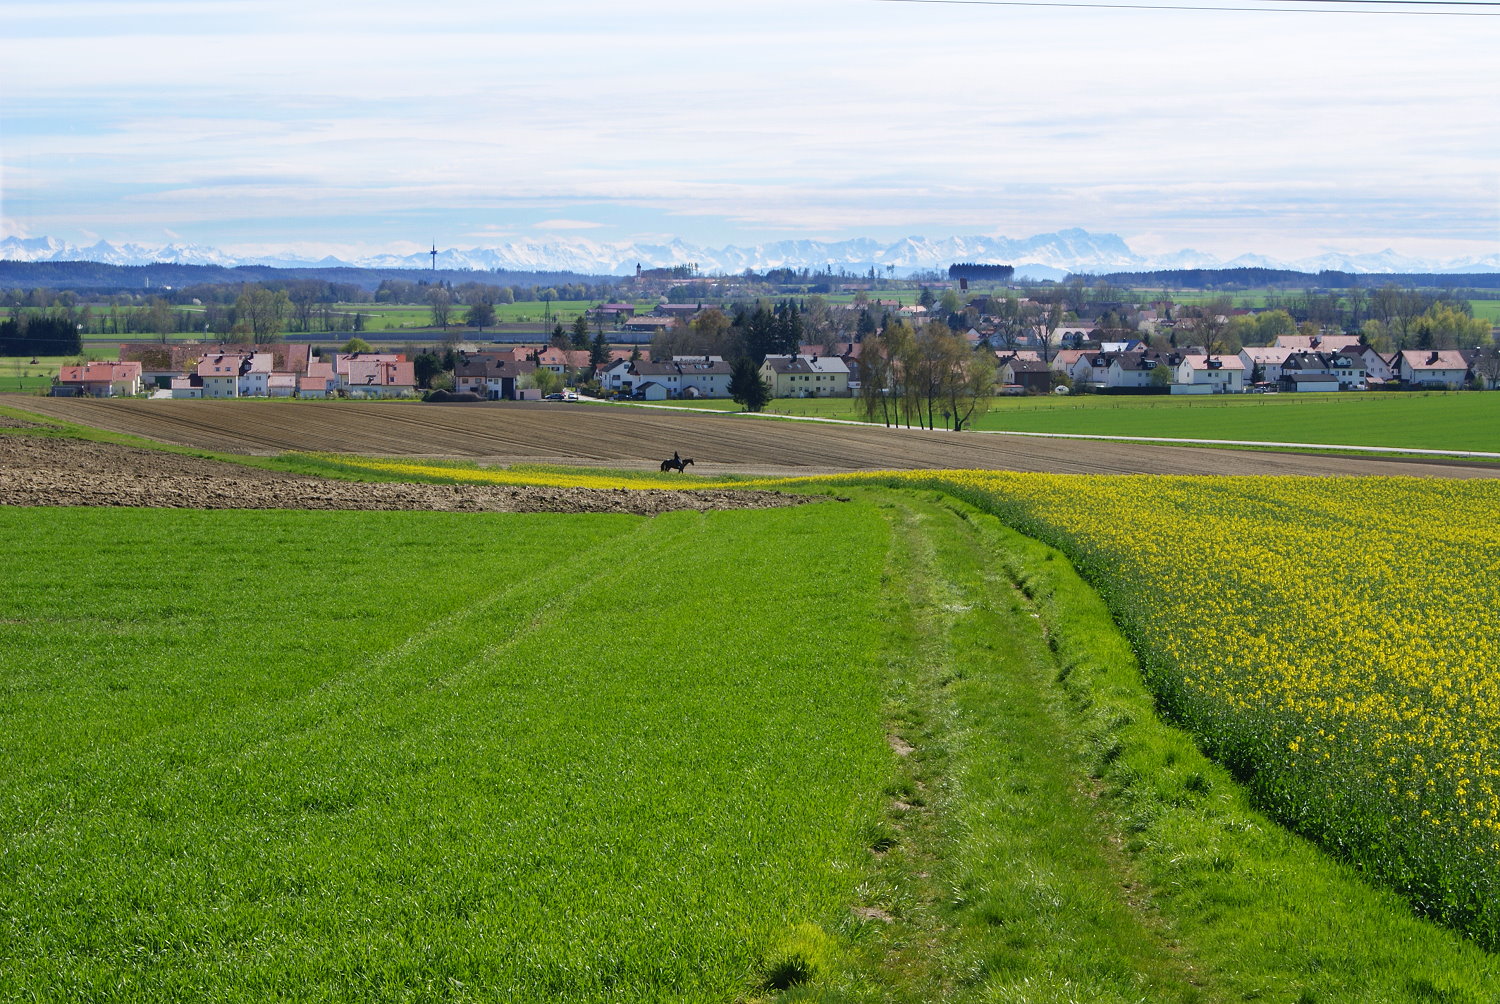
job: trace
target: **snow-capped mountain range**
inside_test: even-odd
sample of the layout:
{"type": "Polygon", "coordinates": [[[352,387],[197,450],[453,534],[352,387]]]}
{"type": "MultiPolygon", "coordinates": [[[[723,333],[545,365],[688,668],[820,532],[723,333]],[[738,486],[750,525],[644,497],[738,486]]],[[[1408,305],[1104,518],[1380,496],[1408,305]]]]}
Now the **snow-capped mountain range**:
{"type": "MultiPolygon", "coordinates": [[[[1070,272],[1095,273],[1168,269],[1262,267],[1313,272],[1335,270],[1357,273],[1500,272],[1500,254],[1445,260],[1410,257],[1391,250],[1363,254],[1331,253],[1289,261],[1249,253],[1229,260],[1189,249],[1157,256],[1136,254],[1118,235],[1095,233],[1076,228],[1019,239],[979,236],[937,238],[911,237],[888,243],[865,237],[841,241],[789,240],[749,246],[704,247],[677,240],[662,244],[596,242],[583,239],[508,242],[497,246],[439,250],[435,264],[441,269],[560,271],[601,275],[632,274],[637,265],[650,268],[696,263],[701,274],[725,274],[781,268],[908,274],[917,271],[945,268],[955,262],[1012,264],[1022,278],[1057,279],[1070,272]]],[[[195,244],[154,245],[97,243],[82,247],[47,237],[31,238],[0,238],[0,259],[18,261],[91,261],[121,265],[164,263],[221,266],[431,268],[434,262],[429,252],[374,254],[345,259],[314,253],[242,256],[195,244]]]]}

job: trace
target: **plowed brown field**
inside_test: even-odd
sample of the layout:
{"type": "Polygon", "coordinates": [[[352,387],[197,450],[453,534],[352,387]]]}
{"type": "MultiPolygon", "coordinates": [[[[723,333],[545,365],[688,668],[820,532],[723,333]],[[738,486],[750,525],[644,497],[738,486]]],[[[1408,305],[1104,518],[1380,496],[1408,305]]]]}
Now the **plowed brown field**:
{"type": "Polygon", "coordinates": [[[552,403],[437,405],[365,402],[84,400],[10,397],[0,403],[100,428],[132,433],[164,442],[230,452],[268,455],[288,451],[338,452],[377,456],[452,457],[494,463],[534,462],[647,469],[675,450],[696,460],[693,473],[812,473],[884,469],[969,468],[1066,473],[1258,474],[1277,475],[1411,475],[1467,478],[1500,476],[1500,467],[1476,462],[1384,459],[1030,438],[996,434],[895,429],[765,419],[739,415],[552,403]]]}
{"type": "Polygon", "coordinates": [[[783,493],[721,489],[688,491],[563,488],[540,486],[448,485],[350,482],[294,475],[173,453],[58,437],[0,434],[0,506],[109,506],[232,509],[404,510],[475,512],[535,512],[656,514],[669,511],[775,507],[802,504],[812,499],[783,493]]]}

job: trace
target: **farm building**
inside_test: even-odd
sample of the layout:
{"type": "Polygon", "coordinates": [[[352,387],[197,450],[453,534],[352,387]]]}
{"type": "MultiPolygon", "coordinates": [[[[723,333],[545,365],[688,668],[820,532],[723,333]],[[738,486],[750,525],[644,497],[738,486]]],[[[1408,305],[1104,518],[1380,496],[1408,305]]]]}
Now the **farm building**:
{"type": "Polygon", "coordinates": [[[87,396],[104,397],[127,396],[142,393],[142,365],[138,362],[91,362],[84,365],[61,366],[57,387],[62,390],[56,396],[87,396]]]}

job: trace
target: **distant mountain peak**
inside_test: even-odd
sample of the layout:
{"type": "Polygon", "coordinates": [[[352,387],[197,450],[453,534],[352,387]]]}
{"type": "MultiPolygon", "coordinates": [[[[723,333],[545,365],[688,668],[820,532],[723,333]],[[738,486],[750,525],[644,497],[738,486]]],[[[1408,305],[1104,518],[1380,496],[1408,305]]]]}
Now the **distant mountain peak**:
{"type": "MultiPolygon", "coordinates": [[[[450,269],[574,272],[584,274],[630,275],[638,264],[649,269],[695,262],[703,274],[727,274],[781,268],[843,271],[860,275],[873,269],[907,275],[963,262],[1015,265],[1018,276],[1057,279],[1071,272],[1097,273],[1191,268],[1268,267],[1314,272],[1332,270],[1360,273],[1438,272],[1500,272],[1500,254],[1445,261],[1405,256],[1391,249],[1367,253],[1331,252],[1295,261],[1248,253],[1228,260],[1190,249],[1148,256],[1135,253],[1121,236],[1074,227],[1018,239],[978,235],[931,238],[913,234],[886,243],[865,236],[841,241],[794,239],[747,246],[704,247],[674,237],[666,242],[603,242],[584,238],[520,240],[488,247],[438,249],[437,265],[450,269]]],[[[0,239],[0,258],[23,261],[93,261],[119,265],[143,265],[157,262],[219,266],[431,268],[431,252],[388,253],[341,259],[322,250],[306,254],[236,255],[210,247],[180,242],[163,245],[117,244],[99,241],[84,248],[47,237],[0,239]]]]}

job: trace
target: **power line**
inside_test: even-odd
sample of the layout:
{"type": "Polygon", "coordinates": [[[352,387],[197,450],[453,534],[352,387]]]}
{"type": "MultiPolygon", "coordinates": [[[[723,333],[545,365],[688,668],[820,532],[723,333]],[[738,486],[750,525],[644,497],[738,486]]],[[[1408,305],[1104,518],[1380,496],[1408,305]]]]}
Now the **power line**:
{"type": "MultiPolygon", "coordinates": [[[[1451,16],[1492,17],[1500,15],[1495,12],[1448,10],[1381,10],[1317,7],[1271,7],[1117,3],[1101,2],[1070,2],[1066,0],[871,0],[872,2],[939,5],[1016,6],[1031,7],[1222,12],[1275,12],[1307,14],[1311,13],[1396,16],[1451,16]]],[[[1449,3],[1444,0],[1309,0],[1309,2],[1362,4],[1385,3],[1406,7],[1421,4],[1431,4],[1452,7],[1500,7],[1500,0],[1465,0],[1449,3]]],[[[1295,2],[1295,0],[1269,0],[1269,2],[1295,2]]]]}

